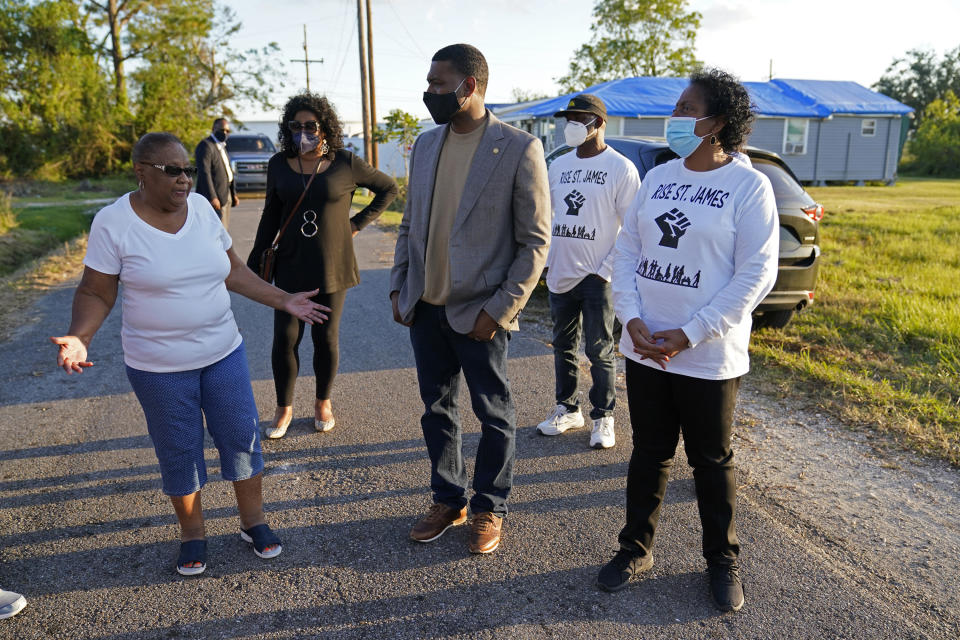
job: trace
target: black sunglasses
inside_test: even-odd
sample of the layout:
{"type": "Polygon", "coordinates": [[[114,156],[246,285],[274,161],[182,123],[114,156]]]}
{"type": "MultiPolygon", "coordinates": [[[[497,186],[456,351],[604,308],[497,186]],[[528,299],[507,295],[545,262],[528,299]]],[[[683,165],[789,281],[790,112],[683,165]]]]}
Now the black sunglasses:
{"type": "Polygon", "coordinates": [[[173,177],[178,177],[181,173],[185,174],[188,178],[195,178],[198,172],[198,168],[193,166],[182,167],[173,165],[164,165],[145,162],[143,163],[162,170],[167,175],[173,177]]]}
{"type": "Polygon", "coordinates": [[[320,130],[320,124],[316,121],[310,121],[302,123],[297,121],[290,121],[288,124],[288,128],[292,131],[297,132],[303,130],[309,133],[314,133],[320,130]]]}

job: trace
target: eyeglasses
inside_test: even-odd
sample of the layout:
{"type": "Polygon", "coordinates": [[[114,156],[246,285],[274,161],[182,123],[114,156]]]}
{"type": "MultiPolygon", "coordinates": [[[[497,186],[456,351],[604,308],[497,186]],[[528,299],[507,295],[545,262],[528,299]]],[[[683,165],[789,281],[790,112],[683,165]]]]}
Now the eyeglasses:
{"type": "Polygon", "coordinates": [[[167,175],[173,177],[178,177],[181,173],[185,174],[188,178],[195,178],[198,172],[198,168],[193,166],[182,167],[173,165],[163,165],[144,162],[143,163],[161,170],[167,175]]]}
{"type": "Polygon", "coordinates": [[[288,121],[288,127],[291,131],[296,132],[303,130],[309,133],[315,133],[320,130],[320,124],[316,121],[310,121],[302,123],[297,121],[288,121]]]}
{"type": "Polygon", "coordinates": [[[317,234],[319,229],[316,223],[317,213],[313,210],[308,210],[303,213],[304,222],[300,229],[303,236],[307,238],[311,238],[317,234]]]}

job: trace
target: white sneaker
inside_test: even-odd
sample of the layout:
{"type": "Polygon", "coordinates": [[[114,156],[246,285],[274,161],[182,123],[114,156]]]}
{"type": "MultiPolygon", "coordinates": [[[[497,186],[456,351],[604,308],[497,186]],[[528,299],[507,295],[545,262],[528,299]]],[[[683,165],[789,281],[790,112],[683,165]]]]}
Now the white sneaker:
{"type": "Polygon", "coordinates": [[[550,436],[556,436],[570,429],[580,428],[584,426],[584,420],[582,412],[579,409],[571,413],[563,404],[558,404],[547,418],[537,426],[537,430],[543,435],[550,436]]]}
{"type": "Polygon", "coordinates": [[[603,448],[610,448],[614,446],[616,442],[615,437],[614,424],[614,420],[613,416],[606,416],[599,419],[593,420],[590,442],[590,447],[598,449],[603,448]]]}
{"type": "Polygon", "coordinates": [[[10,618],[20,612],[26,606],[27,601],[21,594],[0,589],[0,619],[10,618]]]}

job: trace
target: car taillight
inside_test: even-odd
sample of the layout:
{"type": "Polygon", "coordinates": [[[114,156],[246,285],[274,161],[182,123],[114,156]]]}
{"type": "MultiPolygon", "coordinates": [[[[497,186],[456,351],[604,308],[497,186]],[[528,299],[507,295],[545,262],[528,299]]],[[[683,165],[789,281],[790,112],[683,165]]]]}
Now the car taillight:
{"type": "Polygon", "coordinates": [[[805,214],[809,216],[813,221],[818,222],[823,218],[824,213],[823,206],[819,204],[815,204],[808,207],[802,208],[805,214]]]}

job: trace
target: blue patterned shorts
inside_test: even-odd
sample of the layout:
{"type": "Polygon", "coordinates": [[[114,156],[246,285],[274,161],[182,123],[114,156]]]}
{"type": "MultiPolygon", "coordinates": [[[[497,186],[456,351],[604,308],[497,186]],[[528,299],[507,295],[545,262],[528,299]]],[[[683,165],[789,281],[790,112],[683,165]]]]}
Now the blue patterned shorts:
{"type": "Polygon", "coordinates": [[[219,452],[222,478],[229,481],[245,480],[259,474],[264,469],[259,430],[259,418],[253,395],[243,343],[222,360],[204,368],[170,373],[154,373],[126,367],[128,378],[145,414],[148,430],[160,464],[164,494],[172,496],[185,496],[200,490],[207,480],[204,452],[204,416],[209,431],[219,452]]]}

